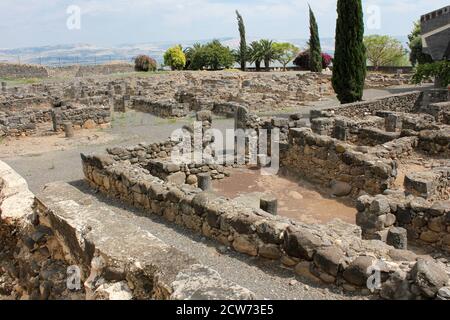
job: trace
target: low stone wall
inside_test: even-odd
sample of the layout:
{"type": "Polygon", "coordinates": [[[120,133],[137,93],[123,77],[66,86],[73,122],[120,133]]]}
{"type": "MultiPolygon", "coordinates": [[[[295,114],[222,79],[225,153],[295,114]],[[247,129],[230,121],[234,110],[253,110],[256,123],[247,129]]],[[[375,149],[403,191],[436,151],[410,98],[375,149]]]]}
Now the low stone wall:
{"type": "Polygon", "coordinates": [[[31,110],[25,110],[27,111],[13,112],[4,112],[0,111],[0,137],[7,136],[17,137],[20,136],[27,136],[36,133],[37,125],[42,123],[51,122],[51,111],[31,110]]]}
{"type": "Polygon", "coordinates": [[[126,63],[116,63],[114,64],[92,65],[80,66],[75,76],[78,77],[86,77],[98,75],[108,75],[118,73],[125,73],[134,72],[134,65],[126,63]]]}
{"type": "Polygon", "coordinates": [[[17,284],[16,278],[21,270],[14,265],[15,252],[17,254],[17,244],[19,240],[19,230],[28,226],[27,218],[33,211],[34,195],[29,191],[27,182],[5,163],[0,160],[0,300],[4,295],[8,299],[13,297],[13,293],[17,284]]]}
{"type": "Polygon", "coordinates": [[[39,226],[46,226],[54,234],[46,241],[57,240],[67,262],[82,269],[82,281],[84,285],[85,299],[135,300],[164,299],[182,300],[197,299],[230,299],[245,300],[254,298],[254,293],[220,277],[219,273],[201,264],[187,254],[167,245],[146,230],[141,229],[137,222],[120,216],[97,203],[86,205],[87,196],[66,183],[52,183],[41,193],[37,195],[37,212],[39,216],[39,226]]]}
{"type": "Polygon", "coordinates": [[[424,130],[419,133],[419,148],[427,153],[431,155],[437,155],[446,157],[450,157],[450,127],[447,127],[440,130],[424,130]]]}
{"type": "Polygon", "coordinates": [[[436,89],[431,89],[424,91],[422,101],[422,105],[426,107],[428,105],[434,103],[446,102],[450,101],[450,90],[447,88],[434,88],[436,89]]]}
{"type": "Polygon", "coordinates": [[[52,109],[53,130],[58,131],[64,130],[64,122],[71,122],[75,130],[76,129],[92,129],[98,127],[107,127],[111,120],[111,114],[109,106],[99,106],[93,107],[79,106],[75,107],[71,106],[65,106],[61,107],[52,109]]]}
{"type": "Polygon", "coordinates": [[[221,103],[214,103],[212,110],[213,114],[217,115],[218,116],[223,116],[229,118],[233,118],[236,111],[239,106],[240,108],[240,104],[231,102],[225,102],[221,103]]]}
{"type": "Polygon", "coordinates": [[[151,159],[164,158],[170,157],[173,147],[179,143],[168,140],[161,142],[157,142],[148,144],[144,143],[135,146],[123,147],[115,147],[107,149],[107,153],[112,156],[115,161],[128,161],[132,164],[137,164],[138,162],[141,166],[145,166],[151,159]]]}
{"type": "Polygon", "coordinates": [[[376,264],[380,266],[382,285],[376,293],[387,299],[414,299],[420,297],[435,298],[441,288],[449,284],[449,278],[444,269],[437,262],[421,260],[411,252],[397,250],[379,241],[361,239],[361,230],[354,226],[338,221],[325,225],[308,225],[273,216],[263,211],[247,208],[210,192],[202,192],[192,187],[185,185],[181,187],[165,183],[141,168],[116,162],[110,155],[90,156],[82,155],[83,169],[86,178],[92,187],[152,214],[162,216],[169,221],[186,227],[233,248],[237,251],[252,256],[257,256],[280,261],[286,266],[294,268],[297,273],[314,280],[338,285],[349,291],[363,290],[369,294],[366,285],[371,273],[370,268],[376,264]],[[430,279],[428,268],[433,270],[432,281],[421,281],[423,276],[430,279]]]}
{"type": "Polygon", "coordinates": [[[28,189],[26,182],[6,164],[0,162],[0,294],[10,299],[25,300],[119,300],[165,299],[180,300],[204,299],[211,300],[246,300],[256,298],[252,292],[230,281],[223,279],[217,271],[203,265],[188,255],[162,242],[147,230],[143,230],[137,221],[119,215],[103,206],[91,196],[85,194],[67,183],[58,182],[49,184],[35,197],[28,189]],[[68,275],[80,272],[80,286],[76,289],[69,289],[67,283],[68,275]]]}
{"type": "MultiPolygon", "coordinates": [[[[389,191],[382,195],[378,195],[374,197],[364,196],[358,199],[357,206],[358,211],[357,218],[357,224],[362,228],[364,237],[388,241],[388,235],[392,227],[401,227],[406,229],[405,239],[415,242],[421,242],[429,246],[433,246],[450,252],[450,200],[444,200],[432,202],[428,201],[421,197],[407,196],[404,192],[398,191],[389,191]]],[[[407,242],[403,241],[403,248],[405,250],[407,242]]]]}
{"type": "Polygon", "coordinates": [[[401,85],[410,84],[412,76],[412,74],[404,74],[396,72],[392,70],[394,74],[384,73],[368,73],[366,77],[365,84],[365,88],[381,88],[401,85]]]}
{"type": "Polygon", "coordinates": [[[19,220],[26,216],[32,212],[32,206],[34,198],[34,195],[29,191],[27,182],[10,167],[4,162],[0,161],[0,219],[6,220],[12,222],[15,220],[19,220]]]}
{"type": "Polygon", "coordinates": [[[152,114],[161,117],[169,118],[172,117],[183,117],[187,116],[190,111],[189,104],[185,103],[179,103],[175,101],[155,101],[151,99],[145,98],[134,97],[132,101],[131,106],[134,110],[138,111],[152,114]]]}
{"type": "Polygon", "coordinates": [[[378,111],[388,110],[389,111],[411,113],[418,109],[421,101],[422,93],[418,91],[413,92],[387,96],[385,97],[359,102],[342,105],[337,108],[330,108],[323,110],[319,110],[311,112],[311,118],[323,117],[337,115],[353,118],[357,117],[362,118],[368,115],[373,115],[378,111]]]}
{"type": "Polygon", "coordinates": [[[16,79],[25,78],[47,78],[49,75],[47,70],[45,67],[36,65],[3,63],[0,63],[0,78],[16,79]]]}
{"type": "Polygon", "coordinates": [[[43,110],[51,108],[53,102],[51,98],[45,97],[32,97],[28,98],[17,99],[9,98],[4,101],[0,102],[0,111],[22,111],[26,109],[36,109],[43,110]]]}
{"type": "Polygon", "coordinates": [[[433,103],[429,104],[426,108],[421,109],[421,112],[427,113],[435,117],[435,121],[441,123],[450,125],[450,101],[445,101],[447,102],[433,103]]]}
{"type": "Polygon", "coordinates": [[[281,155],[281,164],[283,172],[296,175],[323,186],[329,187],[335,184],[339,184],[347,191],[341,192],[340,196],[347,195],[355,197],[361,192],[366,192],[373,195],[379,194],[393,185],[396,174],[396,163],[390,159],[386,159],[380,158],[373,154],[367,153],[367,151],[330,137],[316,134],[307,128],[300,128],[298,129],[291,129],[289,133],[289,145],[283,155],[281,155]]]}

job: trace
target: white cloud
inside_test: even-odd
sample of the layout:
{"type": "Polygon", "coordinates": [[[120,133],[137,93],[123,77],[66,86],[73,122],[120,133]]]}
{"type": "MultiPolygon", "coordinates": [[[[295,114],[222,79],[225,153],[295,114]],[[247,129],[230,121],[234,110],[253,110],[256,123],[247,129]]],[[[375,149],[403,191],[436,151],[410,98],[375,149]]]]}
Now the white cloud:
{"type": "MultiPolygon", "coordinates": [[[[236,36],[234,9],[238,9],[244,17],[249,35],[283,38],[305,38],[308,32],[308,13],[307,0],[0,0],[0,24],[4,32],[1,46],[20,45],[60,41],[71,42],[77,41],[92,42],[102,39],[109,43],[125,42],[129,39],[151,37],[168,40],[199,39],[213,37],[236,36]],[[67,33],[64,29],[66,16],[66,8],[70,5],[78,5],[82,8],[83,30],[78,33],[67,33]]],[[[418,19],[420,15],[448,4],[448,0],[363,0],[364,7],[371,5],[380,5],[382,22],[379,32],[392,35],[405,34],[410,30],[413,21],[418,19]]],[[[336,17],[336,0],[321,0],[317,1],[309,1],[317,17],[321,34],[325,36],[333,36],[336,17]]]]}

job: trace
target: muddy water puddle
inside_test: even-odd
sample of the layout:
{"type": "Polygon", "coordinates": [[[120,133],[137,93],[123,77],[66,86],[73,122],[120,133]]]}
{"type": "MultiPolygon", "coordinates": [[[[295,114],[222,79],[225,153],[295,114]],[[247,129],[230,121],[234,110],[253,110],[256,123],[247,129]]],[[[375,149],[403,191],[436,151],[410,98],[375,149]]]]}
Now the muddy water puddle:
{"type": "Polygon", "coordinates": [[[356,210],[351,200],[345,199],[338,199],[326,196],[326,190],[322,193],[311,185],[305,182],[294,181],[280,176],[265,176],[261,175],[259,170],[243,169],[232,169],[231,176],[219,181],[214,181],[213,186],[217,192],[231,199],[237,198],[248,206],[257,207],[259,203],[258,195],[269,193],[278,198],[278,214],[291,219],[306,223],[326,223],[337,218],[347,222],[355,224],[356,214],[356,210]]]}

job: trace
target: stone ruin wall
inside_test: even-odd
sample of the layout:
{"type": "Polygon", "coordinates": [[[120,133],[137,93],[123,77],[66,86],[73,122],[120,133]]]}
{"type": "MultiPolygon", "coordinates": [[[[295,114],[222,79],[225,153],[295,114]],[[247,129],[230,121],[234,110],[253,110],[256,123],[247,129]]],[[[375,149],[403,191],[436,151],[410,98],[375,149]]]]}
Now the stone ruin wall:
{"type": "Polygon", "coordinates": [[[448,282],[448,276],[437,262],[420,260],[412,252],[395,249],[378,240],[362,240],[361,231],[358,227],[338,221],[332,222],[326,225],[308,225],[271,215],[263,211],[244,207],[211,192],[206,192],[189,185],[176,186],[151,175],[144,169],[121,162],[117,162],[109,155],[90,156],[82,155],[83,167],[86,179],[93,188],[143,210],[147,213],[161,216],[170,222],[183,226],[245,254],[279,261],[286,266],[293,268],[299,274],[322,282],[339,285],[349,291],[366,291],[365,286],[369,276],[368,269],[374,262],[382,260],[383,284],[381,290],[375,293],[386,299],[395,299],[434,298],[438,290],[448,282]],[[423,284],[419,279],[430,265],[433,270],[439,270],[439,285],[423,284]]]}
{"type": "Polygon", "coordinates": [[[26,182],[4,163],[0,161],[0,240],[2,245],[0,249],[0,297],[9,299],[34,300],[126,300],[157,299],[186,300],[195,299],[250,300],[256,298],[252,292],[230,281],[223,279],[217,271],[203,265],[188,255],[164,243],[127,218],[119,216],[91,200],[76,188],[65,183],[57,182],[49,184],[42,192],[35,196],[28,190],[26,182]],[[66,283],[69,266],[79,266],[81,273],[81,286],[79,290],[69,290],[66,283]]]}
{"type": "Polygon", "coordinates": [[[29,78],[49,78],[49,73],[45,67],[36,65],[20,64],[0,63],[0,78],[16,79],[29,78]]]}
{"type": "Polygon", "coordinates": [[[79,106],[75,107],[69,106],[64,106],[52,109],[51,114],[53,126],[53,130],[56,132],[64,130],[64,124],[70,122],[75,130],[83,129],[106,128],[110,125],[111,119],[111,112],[109,106],[99,106],[95,107],[79,106]]]}
{"type": "Polygon", "coordinates": [[[21,107],[3,109],[6,111],[0,110],[0,137],[10,136],[15,137],[32,135],[38,133],[39,129],[44,130],[49,130],[51,123],[54,131],[59,131],[63,129],[64,122],[72,122],[75,129],[92,129],[96,127],[103,128],[107,127],[110,123],[111,119],[111,113],[108,104],[102,104],[105,102],[97,99],[83,99],[74,104],[69,104],[62,107],[58,105],[49,106],[45,103],[45,109],[41,103],[37,107],[33,106],[21,107]]]}
{"type": "Polygon", "coordinates": [[[381,193],[386,189],[392,186],[396,178],[395,163],[389,159],[381,159],[372,154],[365,154],[358,151],[357,147],[345,143],[336,139],[322,135],[314,134],[310,129],[304,128],[298,129],[291,129],[289,135],[289,147],[285,154],[281,156],[282,170],[306,179],[312,182],[325,187],[329,187],[335,184],[342,184],[346,186],[344,193],[339,195],[350,195],[356,198],[360,193],[365,192],[374,195],[381,193]]]}
{"type": "Polygon", "coordinates": [[[27,64],[0,63],[0,78],[11,79],[27,79],[57,77],[87,77],[116,74],[119,73],[129,73],[134,72],[134,65],[129,63],[111,63],[95,65],[83,65],[81,66],[77,65],[61,67],[48,67],[39,65],[27,64]]]}
{"type": "Polygon", "coordinates": [[[381,73],[368,72],[366,77],[365,84],[365,88],[382,88],[386,87],[403,85],[410,84],[412,78],[412,74],[405,74],[401,73],[393,74],[384,73],[380,72],[381,73]]]}
{"type": "Polygon", "coordinates": [[[376,111],[388,110],[395,112],[403,112],[410,113],[415,111],[419,107],[421,99],[422,93],[416,90],[415,92],[393,95],[365,101],[347,104],[346,105],[319,111],[311,112],[311,119],[325,116],[330,114],[339,116],[363,118],[368,115],[374,115],[376,111]]]}
{"type": "Polygon", "coordinates": [[[133,110],[152,114],[164,118],[177,118],[186,117],[190,112],[190,105],[186,103],[174,103],[170,101],[154,101],[151,99],[137,97],[132,99],[131,105],[133,110]]]}
{"type": "Polygon", "coordinates": [[[125,63],[112,63],[110,64],[90,65],[80,66],[75,76],[76,77],[87,77],[101,75],[108,75],[120,73],[130,73],[135,71],[133,64],[125,63]]]}
{"type": "Polygon", "coordinates": [[[374,197],[368,196],[361,196],[357,202],[357,224],[362,227],[365,238],[379,239],[385,242],[396,241],[395,239],[390,239],[390,233],[393,226],[405,229],[402,241],[389,243],[404,249],[408,248],[406,239],[427,246],[431,246],[450,252],[450,204],[449,200],[450,192],[450,168],[443,168],[432,172],[412,173],[406,177],[406,192],[388,191],[374,197]],[[423,192],[434,192],[431,194],[424,196],[423,192]],[[432,197],[438,200],[430,202],[432,197]]]}
{"type": "Polygon", "coordinates": [[[387,237],[393,226],[406,229],[403,240],[417,241],[448,251],[448,223],[445,217],[448,210],[450,190],[448,171],[450,166],[445,167],[445,159],[449,158],[450,142],[450,132],[446,120],[449,101],[437,102],[441,99],[447,99],[447,91],[431,90],[431,92],[403,94],[324,110],[311,112],[311,128],[306,128],[306,124],[295,114],[286,119],[277,118],[261,119],[244,108],[237,114],[236,123],[237,128],[269,129],[280,128],[281,173],[305,179],[331,190],[335,196],[349,196],[356,199],[365,194],[361,199],[367,206],[359,205],[358,223],[362,228],[365,236],[372,237],[386,242],[394,236],[387,237]],[[436,157],[443,160],[444,167],[414,174],[407,173],[404,184],[405,191],[393,191],[398,173],[398,161],[407,159],[417,152],[426,157],[436,157]],[[381,212],[369,208],[374,198],[385,197],[395,193],[394,199],[389,212],[381,212]],[[361,118],[348,117],[355,114],[361,118]],[[431,216],[430,212],[435,212],[435,217],[431,216]],[[422,203],[422,207],[413,204],[422,203]],[[393,127],[392,131],[385,130],[393,127]]]}
{"type": "MultiPolygon", "coordinates": [[[[296,74],[243,74],[211,73],[206,80],[203,75],[188,72],[178,74],[157,75],[150,79],[102,80],[87,79],[76,82],[36,84],[31,86],[10,88],[3,84],[0,105],[1,130],[3,136],[17,136],[34,134],[41,123],[49,123],[52,107],[63,102],[67,104],[77,103],[88,107],[99,106],[98,114],[102,114],[104,105],[111,105],[115,112],[125,112],[130,109],[153,114],[162,117],[185,117],[194,111],[209,110],[221,116],[232,116],[240,100],[244,102],[253,109],[268,108],[283,108],[298,104],[299,100],[316,100],[330,93],[330,77],[311,74],[304,75],[296,74]],[[304,96],[305,92],[310,92],[311,96],[304,96]]],[[[93,122],[101,124],[101,117],[94,115],[93,122]]],[[[80,127],[80,120],[76,119],[75,127],[80,127]]]]}

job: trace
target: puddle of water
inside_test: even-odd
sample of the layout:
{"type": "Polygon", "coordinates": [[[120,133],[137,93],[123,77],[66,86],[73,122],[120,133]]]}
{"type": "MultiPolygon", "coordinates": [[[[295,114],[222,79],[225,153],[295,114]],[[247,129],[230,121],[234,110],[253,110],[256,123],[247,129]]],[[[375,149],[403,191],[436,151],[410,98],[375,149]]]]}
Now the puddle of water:
{"type": "Polygon", "coordinates": [[[261,176],[259,170],[241,169],[235,169],[231,171],[231,176],[222,180],[213,182],[213,188],[219,193],[229,198],[233,199],[238,197],[244,201],[247,205],[256,206],[260,203],[256,196],[261,193],[269,193],[274,195],[278,200],[278,215],[302,222],[309,223],[326,223],[337,218],[352,224],[356,224],[356,210],[353,205],[351,200],[345,199],[337,199],[325,196],[314,189],[314,187],[305,182],[292,181],[280,176],[261,176]],[[247,199],[253,197],[253,200],[247,199]]]}

